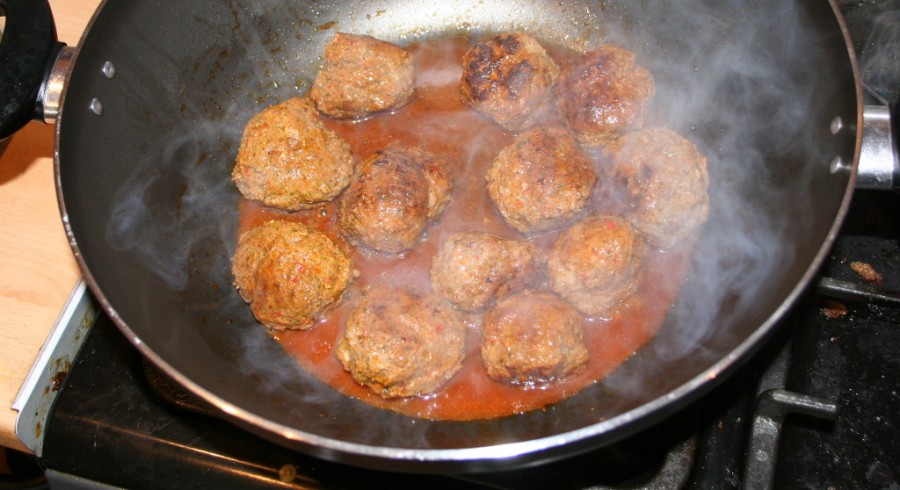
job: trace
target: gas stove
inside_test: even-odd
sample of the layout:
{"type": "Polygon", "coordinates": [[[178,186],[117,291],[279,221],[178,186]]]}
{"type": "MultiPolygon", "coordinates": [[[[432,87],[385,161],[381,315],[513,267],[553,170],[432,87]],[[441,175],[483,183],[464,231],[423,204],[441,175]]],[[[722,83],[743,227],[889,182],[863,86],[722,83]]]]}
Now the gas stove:
{"type": "MultiPolygon", "coordinates": [[[[48,485],[54,488],[96,488],[98,484],[136,488],[324,488],[370,486],[457,488],[894,488],[900,487],[900,376],[900,239],[900,197],[890,193],[858,190],[838,240],[819,277],[790,312],[762,351],[713,391],[663,422],[611,446],[545,465],[499,472],[452,475],[399,474],[350,467],[300,454],[243,431],[216,416],[216,412],[176,385],[137,352],[102,312],[96,318],[80,310],[72,315],[94,324],[69,335],[85,335],[83,348],[65,367],[65,379],[53,379],[56,401],[41,420],[41,460],[48,485]]],[[[840,3],[854,39],[873,102],[897,102],[896,49],[881,49],[897,42],[899,1],[845,1],[840,3]]]]}

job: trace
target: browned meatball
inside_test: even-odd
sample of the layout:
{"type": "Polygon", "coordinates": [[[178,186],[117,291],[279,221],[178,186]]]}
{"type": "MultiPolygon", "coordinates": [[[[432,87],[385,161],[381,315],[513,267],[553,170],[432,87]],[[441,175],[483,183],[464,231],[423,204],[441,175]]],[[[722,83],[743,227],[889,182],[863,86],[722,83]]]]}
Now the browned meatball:
{"type": "Polygon", "coordinates": [[[614,45],[604,45],[598,49],[584,54],[562,75],[558,89],[558,100],[561,116],[566,123],[576,134],[580,142],[593,146],[600,146],[622,133],[640,127],[643,123],[646,108],[655,91],[652,75],[636,63],[634,53],[614,45]]]}
{"type": "Polygon", "coordinates": [[[521,232],[539,232],[559,227],[576,218],[586,205],[596,180],[596,175],[592,160],[581,150],[573,137],[567,131],[557,128],[535,128],[517,136],[513,143],[501,151],[487,172],[487,186],[490,196],[507,223],[521,232]]]}
{"type": "Polygon", "coordinates": [[[336,352],[338,358],[356,382],[369,387],[384,398],[419,396],[433,392],[444,384],[461,368],[465,352],[466,327],[454,311],[434,298],[386,287],[374,287],[366,290],[358,306],[351,312],[339,337],[336,352]]]}
{"type": "Polygon", "coordinates": [[[464,103],[490,117],[501,126],[510,131],[518,132],[530,127],[551,98],[552,88],[559,77],[559,68],[542,47],[534,38],[522,33],[500,34],[487,42],[473,45],[464,55],[461,91],[464,103]]]}
{"type": "Polygon", "coordinates": [[[495,300],[521,288],[537,273],[540,256],[539,249],[529,242],[503,239],[491,234],[476,232],[458,232],[448,237],[433,262],[431,272],[432,283],[435,291],[460,309],[471,312],[482,310],[495,300]]]}
{"type": "Polygon", "coordinates": [[[398,109],[410,101],[414,92],[415,76],[412,55],[399,46],[364,35],[337,33],[325,48],[323,66],[317,76],[311,89],[310,96],[320,111],[335,118],[360,118],[381,111],[398,109]]]}
{"type": "Polygon", "coordinates": [[[651,244],[664,248],[671,247],[692,233],[707,220],[709,208],[707,160],[693,143],[671,130],[662,128],[640,130],[623,136],[607,147],[612,156],[612,181],[619,185],[624,184],[624,190],[630,199],[631,206],[626,212],[626,217],[631,220],[633,225],[651,244]]]}
{"type": "Polygon", "coordinates": [[[310,100],[306,98],[293,98],[280,104],[268,107],[251,119],[245,128],[232,176],[233,180],[244,197],[271,206],[292,211],[321,205],[337,196],[349,183],[353,173],[354,161],[349,145],[332,131],[326,128],[318,118],[318,113],[310,100]]]}
{"type": "Polygon", "coordinates": [[[532,384],[549,382],[574,373],[588,362],[589,356],[583,337],[582,320],[577,310],[554,294],[547,292],[524,291],[500,300],[494,308],[487,313],[484,322],[481,347],[482,361],[490,377],[496,380],[516,384],[532,384]]]}
{"type": "Polygon", "coordinates": [[[451,183],[449,169],[444,160],[418,148],[389,147],[376,154],[361,165],[355,180],[341,198],[339,220],[343,233],[352,243],[385,252],[400,252],[413,246],[429,223],[439,214],[450,200],[451,183]]]}
{"type": "Polygon", "coordinates": [[[280,220],[271,220],[245,233],[240,237],[232,266],[236,286],[243,299],[248,302],[255,317],[267,327],[277,330],[311,328],[319,314],[340,301],[343,292],[351,280],[350,259],[332,240],[322,233],[299,223],[280,220]]]}
{"type": "Polygon", "coordinates": [[[610,306],[623,300],[636,291],[638,286],[643,246],[641,239],[628,222],[617,217],[607,216],[594,216],[578,222],[559,236],[551,248],[548,257],[548,274],[551,288],[586,315],[599,315],[610,306]]]}

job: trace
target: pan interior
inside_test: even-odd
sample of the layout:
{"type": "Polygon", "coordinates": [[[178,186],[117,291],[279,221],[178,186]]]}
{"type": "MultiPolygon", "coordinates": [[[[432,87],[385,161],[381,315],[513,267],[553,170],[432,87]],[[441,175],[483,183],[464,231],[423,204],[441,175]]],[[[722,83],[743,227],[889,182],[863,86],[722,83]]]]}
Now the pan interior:
{"type": "Polygon", "coordinates": [[[762,2],[716,1],[663,2],[377,1],[357,3],[193,0],[159,7],[150,2],[107,2],[84,39],[67,91],[59,132],[59,180],[69,230],[93,288],[128,336],[169,372],[250,427],[321,456],[354,462],[354,457],[404,457],[404,450],[444,450],[432,459],[477,457],[476,448],[524,442],[514,453],[540,453],[584,439],[602,442],[685,401],[703,376],[726,367],[752,349],[819,262],[846,199],[850,176],[828,170],[835,155],[852,162],[855,138],[848,132],[832,135],[827,128],[835,116],[855,122],[857,108],[850,62],[835,16],[827,3],[766,0],[762,2]],[[320,64],[322,48],[336,31],[368,34],[402,44],[436,35],[477,35],[523,30],[546,42],[561,43],[583,51],[611,41],[631,49],[656,78],[657,92],[653,109],[661,121],[696,142],[710,160],[712,213],[695,253],[692,271],[660,334],[613,375],[576,396],[544,410],[496,420],[455,423],[418,420],[373,408],[343,396],[301,371],[259,327],[231,285],[230,262],[236,240],[238,194],[229,177],[244,123],[263,107],[306,92],[320,64]]]}

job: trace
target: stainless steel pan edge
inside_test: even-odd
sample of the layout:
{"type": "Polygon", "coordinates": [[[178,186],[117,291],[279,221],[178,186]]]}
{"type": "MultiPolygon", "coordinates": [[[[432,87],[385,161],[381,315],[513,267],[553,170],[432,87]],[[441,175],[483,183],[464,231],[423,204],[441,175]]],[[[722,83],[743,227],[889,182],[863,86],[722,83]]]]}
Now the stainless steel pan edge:
{"type": "MultiPolygon", "coordinates": [[[[156,347],[144,342],[143,338],[116,309],[118,303],[107,298],[110,287],[92,274],[94,264],[80,253],[84,232],[77,232],[72,223],[77,217],[69,214],[62,169],[68,157],[61,153],[66,125],[65,113],[69,111],[84,111],[87,107],[64,105],[56,136],[57,150],[56,155],[58,199],[66,231],[77,259],[85,272],[87,282],[105,309],[123,332],[141,352],[179,382],[217,407],[230,419],[240,426],[278,442],[327,459],[383,469],[433,472],[475,471],[538,463],[573,454],[612,442],[657,421],[707,392],[749,356],[753,354],[776,327],[780,319],[806,288],[827,254],[847,210],[853,191],[862,132],[862,99],[857,64],[846,29],[834,2],[828,3],[837,17],[855,79],[856,118],[852,168],[846,168],[848,184],[843,194],[834,220],[806,270],[774,312],[735,348],[698,374],[649,402],[626,411],[619,415],[581,428],[543,437],[516,442],[493,441],[486,446],[439,449],[408,448],[355,443],[322,436],[270,420],[188,376],[167,357],[160,355],[156,347]]],[[[108,7],[106,1],[92,21],[81,45],[88,44],[96,24],[108,7]]],[[[93,70],[99,70],[96,60],[91,60],[93,70]]],[[[63,100],[69,97],[67,85],[63,100]]],[[[80,52],[75,66],[81,63],[80,52]]]]}

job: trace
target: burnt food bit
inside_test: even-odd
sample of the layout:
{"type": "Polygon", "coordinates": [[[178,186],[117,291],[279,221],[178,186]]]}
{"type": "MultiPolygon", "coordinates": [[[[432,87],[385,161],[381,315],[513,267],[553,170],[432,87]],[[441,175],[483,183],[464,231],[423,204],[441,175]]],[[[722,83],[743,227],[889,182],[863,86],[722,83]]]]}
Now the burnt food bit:
{"type": "Polygon", "coordinates": [[[339,221],[343,235],[355,245],[362,245],[378,251],[396,253],[412,247],[430,222],[436,218],[450,200],[451,178],[446,161],[418,148],[388,147],[362,163],[355,179],[341,198],[339,213],[339,221]]]}
{"type": "Polygon", "coordinates": [[[265,326],[275,330],[311,328],[320,315],[341,300],[342,294],[351,280],[352,275],[349,256],[324,234],[299,223],[280,220],[271,220],[244,233],[239,239],[232,266],[236,286],[243,299],[248,302],[255,317],[265,326]]]}
{"type": "Polygon", "coordinates": [[[539,249],[531,243],[519,240],[508,240],[486,233],[465,231],[455,233],[449,236],[434,259],[431,270],[432,283],[436,293],[445,298],[458,308],[468,312],[477,312],[492,304],[496,300],[524,287],[528,282],[536,276],[541,256],[539,249]]]}
{"type": "Polygon", "coordinates": [[[581,150],[573,137],[565,130],[558,128],[535,128],[517,136],[513,143],[502,150],[490,167],[486,176],[489,195],[508,224],[523,233],[539,232],[560,227],[574,220],[586,206],[597,178],[592,159],[581,150]]]}
{"type": "Polygon", "coordinates": [[[335,118],[362,118],[381,111],[395,110],[403,106],[411,100],[415,86],[415,75],[412,55],[401,47],[369,36],[337,33],[325,48],[324,64],[312,86],[310,96],[320,111],[335,118]]]}
{"type": "Polygon", "coordinates": [[[870,263],[858,261],[852,261],[849,265],[852,270],[861,278],[866,282],[878,285],[882,285],[884,280],[882,274],[878,273],[870,263]]]}
{"type": "Polygon", "coordinates": [[[520,33],[500,34],[487,42],[473,45],[464,55],[461,92],[464,103],[492,118],[497,124],[510,131],[519,132],[533,125],[551,98],[553,88],[559,77],[559,68],[537,41],[530,36],[520,33]]]}
{"type": "Polygon", "coordinates": [[[354,168],[354,161],[350,147],[344,140],[323,125],[312,102],[306,98],[292,98],[280,104],[268,107],[250,119],[245,128],[232,175],[232,179],[243,196],[266,205],[291,211],[323,205],[338,195],[349,184],[354,168]]]}
{"type": "Polygon", "coordinates": [[[672,247],[693,234],[708,218],[709,208],[707,159],[693,143],[673,131],[663,128],[648,128],[627,134],[606,147],[611,157],[611,182],[618,182],[627,200],[625,215],[649,243],[661,248],[672,247]]]}
{"type": "Polygon", "coordinates": [[[440,388],[461,368],[465,352],[466,327],[453,309],[435,298],[383,286],[366,289],[360,302],[350,314],[337,342],[336,355],[355,381],[370,388],[383,398],[409,397],[429,394],[440,388]]]}
{"type": "Polygon", "coordinates": [[[627,221],[613,216],[594,216],[578,222],[559,236],[552,246],[548,256],[548,276],[551,289],[567,300],[586,315],[601,315],[610,307],[624,300],[636,291],[639,284],[642,260],[643,242],[627,221]]]}
{"type": "Polygon", "coordinates": [[[822,304],[821,307],[822,314],[827,318],[832,319],[843,317],[849,313],[848,307],[842,302],[831,299],[825,299],[822,304]]]}
{"type": "Polygon", "coordinates": [[[602,146],[623,132],[639,128],[643,123],[647,107],[655,92],[654,82],[651,73],[636,63],[634,53],[613,45],[603,45],[599,49],[584,54],[562,74],[558,89],[558,103],[561,117],[574,132],[581,143],[591,146],[602,146]]]}
{"type": "Polygon", "coordinates": [[[524,291],[500,300],[485,316],[480,352],[483,363],[490,377],[496,380],[513,384],[528,385],[547,383],[575,373],[588,362],[589,356],[583,337],[582,319],[577,310],[554,294],[547,292],[524,291]]]}

